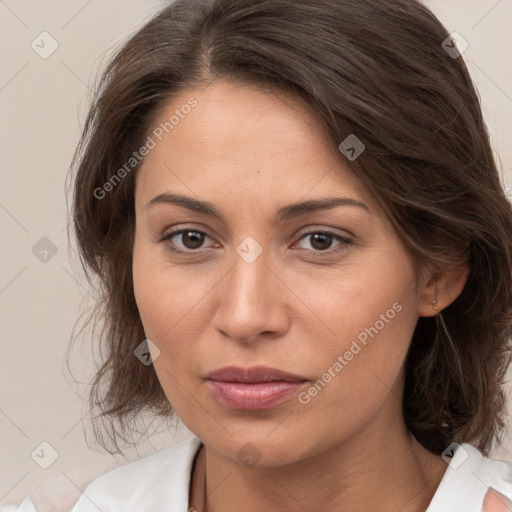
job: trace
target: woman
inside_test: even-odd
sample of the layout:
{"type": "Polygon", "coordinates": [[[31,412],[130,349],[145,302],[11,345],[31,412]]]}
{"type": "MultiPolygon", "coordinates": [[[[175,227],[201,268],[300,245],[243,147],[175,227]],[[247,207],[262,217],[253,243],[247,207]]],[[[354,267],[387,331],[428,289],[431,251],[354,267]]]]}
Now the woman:
{"type": "Polygon", "coordinates": [[[100,83],[74,162],[74,219],[80,254],[86,271],[100,279],[104,300],[97,309],[106,323],[103,340],[107,356],[95,379],[91,399],[111,426],[106,439],[101,425],[95,426],[99,442],[115,453],[141,411],[167,419],[176,414],[195,436],[189,440],[102,475],[86,488],[72,512],[101,511],[364,510],[424,512],[508,510],[512,494],[511,464],[487,457],[504,430],[505,399],[502,387],[510,360],[512,325],[512,212],[501,185],[475,90],[454,39],[429,10],[415,0],[179,0],[163,10],[131,38],[110,63],[100,83]]]}

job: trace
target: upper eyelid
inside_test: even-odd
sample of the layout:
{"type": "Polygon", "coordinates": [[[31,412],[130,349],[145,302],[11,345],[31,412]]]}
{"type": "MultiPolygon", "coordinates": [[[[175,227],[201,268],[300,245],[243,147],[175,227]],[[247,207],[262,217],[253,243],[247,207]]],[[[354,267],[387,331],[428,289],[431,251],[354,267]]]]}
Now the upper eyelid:
{"type": "MultiPolygon", "coordinates": [[[[319,232],[322,233],[327,233],[344,238],[353,237],[351,233],[345,230],[346,236],[340,233],[335,232],[335,228],[309,227],[300,230],[295,236],[303,236],[307,234],[311,234],[319,232]]],[[[201,227],[197,228],[189,226],[184,226],[182,227],[175,227],[170,231],[162,235],[161,238],[166,238],[173,235],[187,231],[193,231],[201,233],[206,235],[212,238],[216,237],[211,236],[206,228],[201,227]]]]}

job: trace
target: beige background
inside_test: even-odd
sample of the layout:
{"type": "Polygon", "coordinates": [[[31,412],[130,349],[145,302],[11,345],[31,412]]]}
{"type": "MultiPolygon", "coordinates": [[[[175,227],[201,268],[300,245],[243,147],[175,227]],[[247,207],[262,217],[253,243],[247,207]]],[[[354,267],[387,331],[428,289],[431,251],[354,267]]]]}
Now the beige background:
{"type": "MultiPolygon", "coordinates": [[[[0,362],[0,504],[18,502],[37,487],[41,509],[56,510],[45,502],[45,494],[65,494],[72,501],[83,486],[96,475],[128,460],[88,449],[84,435],[86,421],[81,419],[87,408],[76,395],[85,388],[73,384],[65,369],[63,356],[82,301],[91,302],[76,257],[68,253],[65,227],[67,220],[64,180],[85,116],[92,79],[116,46],[164,5],[163,1],[61,0],[0,0],[0,36],[3,49],[0,68],[1,160],[0,222],[2,231],[2,262],[0,274],[0,300],[2,347],[0,362]],[[46,59],[41,58],[30,45],[44,30],[58,42],[58,49],[46,59]],[[49,251],[46,263],[39,260],[31,250],[44,237],[48,238],[58,251],[54,255],[49,251]],[[53,448],[59,458],[47,469],[43,469],[30,457],[33,452],[46,454],[39,459],[49,460],[53,448]],[[40,447],[41,442],[48,442],[52,448],[40,447]]],[[[512,0],[428,0],[428,4],[450,31],[458,31],[470,45],[464,56],[481,96],[484,113],[503,172],[503,183],[512,198],[512,70],[507,60],[511,46],[512,0]]],[[[188,437],[190,433],[183,427],[177,432],[165,432],[153,435],[149,442],[128,453],[128,459],[134,459],[188,437]]],[[[86,336],[77,375],[85,381],[91,369],[92,359],[86,336]]],[[[512,445],[509,441],[505,450],[494,450],[493,456],[512,461],[512,445]]]]}

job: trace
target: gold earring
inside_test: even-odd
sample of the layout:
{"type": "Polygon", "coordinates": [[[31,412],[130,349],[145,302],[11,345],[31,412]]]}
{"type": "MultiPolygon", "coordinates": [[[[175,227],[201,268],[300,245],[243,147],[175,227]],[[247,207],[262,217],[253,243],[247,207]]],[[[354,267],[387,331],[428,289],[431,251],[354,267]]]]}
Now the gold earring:
{"type": "Polygon", "coordinates": [[[437,296],[438,290],[437,285],[437,281],[434,275],[435,289],[435,297],[433,301],[429,303],[433,305],[435,311],[439,310],[438,309],[437,302],[437,296]]]}

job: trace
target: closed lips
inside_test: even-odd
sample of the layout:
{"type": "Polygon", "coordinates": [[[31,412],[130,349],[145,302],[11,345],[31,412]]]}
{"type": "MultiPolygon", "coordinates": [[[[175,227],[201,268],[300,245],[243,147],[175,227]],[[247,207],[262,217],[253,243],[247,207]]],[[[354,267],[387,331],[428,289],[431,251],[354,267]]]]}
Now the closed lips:
{"type": "Polygon", "coordinates": [[[205,378],[215,381],[231,382],[246,383],[250,384],[266,382],[302,382],[308,379],[278,369],[262,366],[257,366],[246,368],[229,366],[210,372],[205,378]]]}

